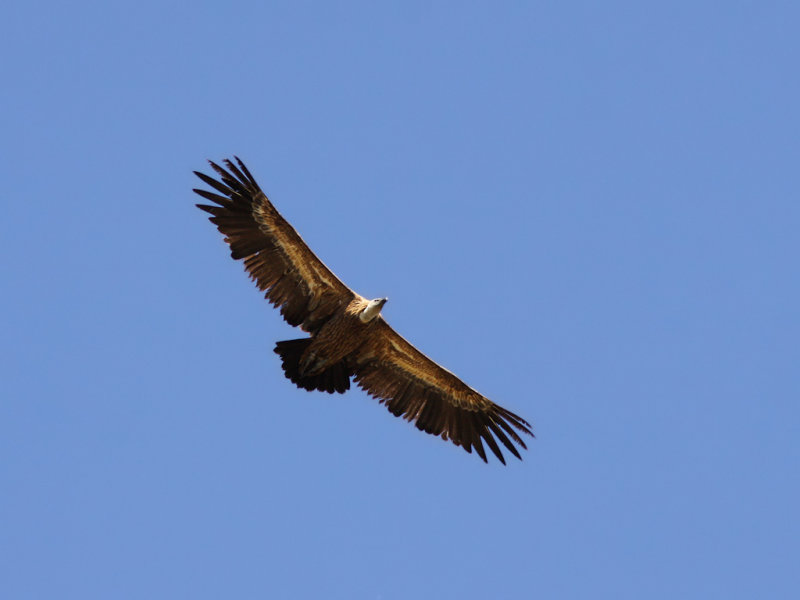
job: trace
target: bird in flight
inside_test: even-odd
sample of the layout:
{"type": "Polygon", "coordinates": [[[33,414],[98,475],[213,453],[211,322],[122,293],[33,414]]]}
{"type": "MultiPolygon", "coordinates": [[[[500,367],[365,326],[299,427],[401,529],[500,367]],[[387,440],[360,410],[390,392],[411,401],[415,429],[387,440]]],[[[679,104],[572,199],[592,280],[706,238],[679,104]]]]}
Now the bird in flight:
{"type": "Polygon", "coordinates": [[[274,350],[280,357],[285,376],[301,389],[343,393],[349,389],[351,379],[395,415],[415,424],[418,429],[450,441],[470,453],[474,450],[487,463],[485,444],[504,465],[500,444],[518,458],[522,459],[516,445],[527,448],[518,432],[533,436],[528,422],[474,390],[449,371],[424,355],[391,328],[380,313],[388,298],[366,299],[349,288],[313,253],[291,225],[279,214],[240,159],[234,156],[237,164],[225,159],[224,167],[209,161],[219,179],[195,171],[196,175],[213,190],[197,189],[192,190],[213,204],[197,204],[199,208],[212,215],[209,219],[223,235],[230,248],[232,259],[244,261],[244,267],[268,301],[278,308],[287,322],[309,333],[309,337],[277,342],[274,350]]]}

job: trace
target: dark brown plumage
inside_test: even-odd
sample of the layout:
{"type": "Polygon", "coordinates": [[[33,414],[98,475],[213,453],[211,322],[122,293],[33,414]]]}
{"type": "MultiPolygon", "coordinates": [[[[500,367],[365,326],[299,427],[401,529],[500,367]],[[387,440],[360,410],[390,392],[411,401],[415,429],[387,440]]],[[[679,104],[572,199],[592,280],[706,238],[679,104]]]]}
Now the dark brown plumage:
{"type": "Polygon", "coordinates": [[[529,424],[522,418],[492,402],[420,352],[391,328],[379,313],[386,299],[369,301],[348,288],[316,257],[288,222],[277,212],[240,159],[236,158],[236,164],[226,159],[224,168],[210,161],[220,180],[195,172],[213,191],[198,189],[193,190],[214,205],[196,205],[212,215],[209,219],[225,237],[234,259],[243,260],[245,268],[267,299],[279,309],[287,322],[309,333],[311,337],[278,342],[274,351],[280,356],[286,377],[302,389],[344,393],[350,386],[350,379],[386,406],[393,415],[403,417],[425,432],[440,436],[487,460],[484,444],[505,464],[499,443],[520,459],[516,445],[527,448],[518,432],[533,436],[529,424]]]}

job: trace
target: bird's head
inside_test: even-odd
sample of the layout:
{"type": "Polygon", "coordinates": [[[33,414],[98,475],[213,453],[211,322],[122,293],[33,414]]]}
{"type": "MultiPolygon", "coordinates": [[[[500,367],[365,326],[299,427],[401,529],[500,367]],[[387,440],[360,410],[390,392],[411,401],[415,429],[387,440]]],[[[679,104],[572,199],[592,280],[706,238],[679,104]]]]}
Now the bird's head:
{"type": "Polygon", "coordinates": [[[369,322],[371,321],[380,314],[382,308],[388,300],[388,298],[377,298],[370,301],[366,307],[361,313],[359,317],[362,322],[369,322]]]}

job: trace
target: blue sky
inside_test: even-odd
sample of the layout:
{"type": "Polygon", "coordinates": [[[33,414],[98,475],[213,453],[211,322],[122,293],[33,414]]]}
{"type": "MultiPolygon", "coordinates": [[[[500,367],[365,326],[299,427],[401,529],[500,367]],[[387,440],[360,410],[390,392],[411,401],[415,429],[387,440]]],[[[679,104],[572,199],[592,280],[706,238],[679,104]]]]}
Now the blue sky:
{"type": "Polygon", "coordinates": [[[798,480],[800,148],[799,9],[791,2],[269,3],[12,3],[4,9],[2,48],[2,294],[0,436],[0,595],[5,598],[624,598],[791,598],[800,585],[800,484],[798,480]],[[233,154],[241,156],[282,213],[344,281],[364,296],[390,296],[384,314],[399,332],[486,395],[530,420],[537,435],[523,458],[504,468],[418,432],[357,390],[335,397],[296,390],[283,376],[272,345],[299,336],[262,299],[195,204],[193,170],[233,154]]]}

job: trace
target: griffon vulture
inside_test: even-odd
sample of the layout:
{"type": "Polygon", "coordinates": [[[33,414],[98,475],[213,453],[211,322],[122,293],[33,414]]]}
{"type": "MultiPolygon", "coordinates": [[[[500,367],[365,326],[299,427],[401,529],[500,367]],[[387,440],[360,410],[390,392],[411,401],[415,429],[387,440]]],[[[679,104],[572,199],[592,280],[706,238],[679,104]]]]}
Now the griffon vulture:
{"type": "Polygon", "coordinates": [[[368,300],[348,288],[313,253],[293,228],[276,210],[241,160],[236,157],[236,164],[226,159],[224,168],[210,161],[220,180],[195,172],[200,179],[215,191],[193,190],[214,205],[196,205],[212,215],[209,219],[225,237],[233,259],[243,260],[245,269],[268,300],[278,308],[287,322],[309,333],[310,337],[278,342],[274,351],[280,356],[286,377],[302,389],[343,393],[350,388],[350,377],[369,394],[384,404],[393,415],[403,417],[424,432],[442,437],[486,460],[485,444],[504,465],[505,461],[498,441],[516,457],[521,458],[515,444],[527,448],[518,431],[532,436],[529,423],[510,411],[494,403],[464,383],[452,373],[428,358],[392,329],[380,314],[387,298],[368,300]]]}

